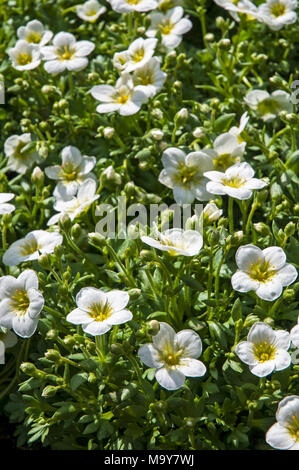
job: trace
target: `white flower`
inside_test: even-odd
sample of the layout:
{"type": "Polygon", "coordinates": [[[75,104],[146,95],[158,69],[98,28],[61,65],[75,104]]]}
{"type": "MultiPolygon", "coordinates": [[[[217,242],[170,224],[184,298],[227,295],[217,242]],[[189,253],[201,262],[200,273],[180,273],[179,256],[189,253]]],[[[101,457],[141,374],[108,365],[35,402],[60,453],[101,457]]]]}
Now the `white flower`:
{"type": "Polygon", "coordinates": [[[210,202],[204,207],[203,214],[205,220],[209,223],[213,222],[219,219],[223,212],[223,210],[219,209],[217,205],[214,202],[210,202]]]}
{"type": "Polygon", "coordinates": [[[268,0],[259,6],[258,10],[261,21],[268,25],[270,29],[276,31],[280,30],[283,26],[295,23],[297,19],[296,9],[297,7],[297,0],[268,0]]]}
{"type": "Polygon", "coordinates": [[[42,230],[36,230],[29,233],[23,238],[11,244],[7,251],[3,254],[2,262],[8,266],[15,266],[23,262],[35,260],[39,258],[42,254],[53,253],[55,246],[62,244],[63,236],[56,232],[49,232],[42,230]]]}
{"type": "Polygon", "coordinates": [[[6,203],[15,197],[15,194],[9,193],[0,193],[0,215],[7,214],[12,212],[15,210],[15,206],[11,204],[8,204],[6,203]]]}
{"type": "Polygon", "coordinates": [[[5,350],[14,347],[18,340],[17,337],[13,331],[10,331],[5,328],[0,328],[0,364],[4,364],[5,362],[5,350]]]}
{"type": "Polygon", "coordinates": [[[266,442],[275,449],[286,450],[299,450],[299,396],[295,395],[284,397],[284,399],[279,403],[276,415],[277,423],[273,424],[266,434],[266,442]]]}
{"type": "Polygon", "coordinates": [[[85,68],[88,64],[88,59],[85,57],[88,55],[94,50],[95,46],[92,42],[84,40],[77,42],[73,34],[64,32],[60,32],[53,38],[53,46],[47,46],[41,47],[41,52],[45,61],[44,67],[47,72],[53,75],[59,74],[65,70],[71,71],[79,71],[85,68]]]}
{"type": "Polygon", "coordinates": [[[173,255],[194,256],[198,254],[203,244],[203,240],[202,236],[198,231],[194,230],[185,230],[178,228],[169,229],[162,233],[158,230],[155,222],[153,225],[155,238],[147,236],[142,236],[141,239],[143,242],[155,248],[163,251],[167,251],[169,254],[173,255]]]}
{"type": "Polygon", "coordinates": [[[204,173],[204,176],[211,180],[207,184],[206,188],[210,193],[218,195],[226,195],[241,200],[248,200],[252,195],[252,190],[256,189],[260,189],[266,186],[267,183],[259,179],[253,177],[254,175],[254,170],[248,163],[244,162],[242,163],[238,163],[228,168],[224,173],[217,171],[209,171],[204,173]]]}
{"type": "Polygon", "coordinates": [[[118,111],[120,115],[128,116],[137,113],[144,102],[148,101],[148,98],[142,91],[137,89],[134,86],[132,78],[128,73],[124,73],[117,81],[115,87],[108,85],[102,85],[94,86],[91,90],[92,96],[97,100],[103,103],[97,106],[96,110],[100,113],[105,113],[118,111]]]}
{"type": "Polygon", "coordinates": [[[47,223],[48,226],[56,224],[59,220],[64,214],[68,215],[71,220],[73,220],[80,214],[88,208],[93,202],[99,198],[99,195],[96,195],[96,182],[92,179],[88,178],[79,186],[78,191],[76,196],[71,199],[63,200],[65,199],[58,198],[54,204],[54,209],[59,213],[51,217],[47,223]]]}
{"type": "Polygon", "coordinates": [[[54,33],[49,30],[46,30],[41,22],[37,20],[32,20],[25,25],[27,26],[22,26],[18,28],[17,33],[18,38],[25,41],[30,44],[34,44],[39,46],[43,46],[49,42],[52,38],[54,33]]]}
{"type": "Polygon", "coordinates": [[[160,60],[156,57],[152,57],[144,66],[135,70],[132,77],[134,85],[137,90],[141,90],[146,95],[150,98],[154,97],[162,88],[166,79],[167,74],[160,69],[160,60]]]}
{"type": "Polygon", "coordinates": [[[113,10],[119,13],[128,13],[132,11],[142,12],[146,12],[157,8],[158,4],[159,3],[155,0],[106,0],[110,3],[113,10]]]}
{"type": "Polygon", "coordinates": [[[147,37],[155,37],[158,31],[161,33],[162,39],[162,44],[168,48],[174,49],[181,43],[182,39],[182,35],[188,32],[192,27],[192,23],[188,18],[183,18],[184,11],[181,6],[178,6],[169,10],[164,14],[159,12],[155,12],[150,15],[151,20],[151,24],[149,28],[146,32],[147,37]]]}
{"type": "Polygon", "coordinates": [[[244,99],[245,103],[253,110],[258,112],[263,120],[267,122],[274,120],[279,113],[284,110],[289,113],[293,111],[293,106],[291,100],[291,95],[283,90],[278,90],[274,91],[271,95],[266,91],[260,90],[250,90],[244,99]]]}
{"type": "Polygon", "coordinates": [[[163,152],[162,161],[164,167],[159,176],[159,180],[160,182],[173,190],[174,199],[178,204],[191,203],[196,199],[203,201],[208,200],[212,197],[206,190],[206,184],[208,180],[203,176],[203,172],[213,169],[213,160],[207,155],[200,151],[196,152],[192,152],[187,155],[181,150],[176,148],[171,147],[163,152]]]}
{"type": "Polygon", "coordinates": [[[185,376],[190,377],[202,377],[206,372],[206,368],[204,364],[196,358],[200,356],[202,352],[202,343],[199,335],[190,329],[182,330],[176,334],[173,328],[166,323],[161,322],[159,332],[153,338],[153,343],[143,344],[138,351],[138,355],[141,361],[148,367],[157,369],[155,375],[156,379],[161,386],[169,390],[175,390],[181,388],[185,381],[185,376]]]}
{"type": "Polygon", "coordinates": [[[290,332],[291,340],[293,345],[297,347],[299,347],[299,315],[298,318],[297,325],[292,328],[290,332]]]}
{"type": "Polygon", "coordinates": [[[249,245],[240,246],[236,253],[236,262],[239,269],[232,277],[232,287],[239,292],[243,292],[255,291],[256,295],[261,298],[268,301],[272,301],[278,298],[281,294],[284,287],[290,285],[297,277],[297,272],[294,266],[286,262],[286,256],[283,250],[278,246],[269,247],[263,250],[253,245],[249,245]]]}
{"type": "Polygon", "coordinates": [[[36,329],[40,313],[44,305],[44,297],[38,289],[38,278],[36,274],[33,270],[26,270],[21,273],[17,279],[9,275],[0,278],[0,325],[8,329],[12,328],[16,334],[24,338],[27,338],[33,335],[36,329]]]}
{"type": "Polygon", "coordinates": [[[97,0],[88,0],[83,4],[77,5],[76,10],[77,16],[85,21],[91,22],[95,22],[98,19],[100,15],[104,14],[106,11],[106,7],[102,6],[97,0]]]}
{"type": "Polygon", "coordinates": [[[268,324],[261,322],[256,322],[251,328],[248,334],[247,341],[242,341],[236,346],[235,351],[241,361],[248,365],[251,372],[258,377],[264,377],[270,374],[274,371],[279,371],[288,367],[291,363],[291,356],[287,351],[290,346],[290,337],[289,333],[283,330],[273,330],[268,324]]]}
{"type": "Polygon", "coordinates": [[[13,135],[6,139],[4,146],[4,151],[7,158],[8,156],[8,167],[9,169],[18,173],[25,174],[28,169],[40,158],[37,152],[32,150],[32,148],[24,152],[24,147],[32,142],[31,135],[30,133],[26,133],[21,135],[13,135]]]}
{"type": "Polygon", "coordinates": [[[36,68],[40,65],[41,61],[40,52],[39,46],[31,44],[24,40],[18,40],[14,47],[9,49],[8,53],[12,61],[12,65],[15,69],[20,71],[31,70],[36,68]]]}
{"type": "MultiPolygon", "coordinates": [[[[246,112],[242,114],[239,127],[234,126],[228,131],[230,135],[236,136],[240,145],[243,141],[241,134],[244,130],[249,120],[249,117],[247,112],[246,112]]],[[[244,144],[246,145],[245,141],[244,144]]]]}
{"type": "Polygon", "coordinates": [[[247,0],[236,1],[234,0],[214,0],[216,4],[228,11],[235,21],[239,22],[240,18],[239,13],[247,15],[246,19],[249,20],[256,19],[260,19],[258,9],[251,1],[247,0]]]}
{"type": "Polygon", "coordinates": [[[124,52],[114,54],[113,63],[116,68],[125,72],[131,72],[135,70],[140,67],[144,66],[152,57],[154,53],[158,40],[154,38],[145,39],[141,38],[137,38],[130,45],[127,51],[122,51],[124,52]]]}
{"type": "Polygon", "coordinates": [[[213,149],[206,148],[201,151],[209,155],[213,160],[215,169],[221,171],[225,171],[229,167],[235,164],[240,162],[244,153],[245,147],[245,141],[240,143],[237,136],[232,134],[231,132],[227,132],[220,135],[216,138],[213,144],[213,149]]]}
{"type": "Polygon", "coordinates": [[[131,320],[133,316],[131,312],[125,308],[129,301],[129,294],[126,292],[118,290],[113,290],[107,293],[99,289],[91,287],[87,287],[80,290],[76,297],[77,308],[67,315],[66,320],[76,325],[82,325],[83,331],[94,336],[101,335],[105,333],[111,329],[113,325],[119,325],[131,320]]]}
{"type": "Polygon", "coordinates": [[[66,146],[62,151],[62,164],[45,168],[46,175],[51,179],[59,181],[53,193],[56,198],[68,199],[76,195],[79,186],[88,178],[96,178],[91,171],[94,167],[96,163],[96,158],[94,157],[82,156],[79,150],[73,146],[66,146]]]}

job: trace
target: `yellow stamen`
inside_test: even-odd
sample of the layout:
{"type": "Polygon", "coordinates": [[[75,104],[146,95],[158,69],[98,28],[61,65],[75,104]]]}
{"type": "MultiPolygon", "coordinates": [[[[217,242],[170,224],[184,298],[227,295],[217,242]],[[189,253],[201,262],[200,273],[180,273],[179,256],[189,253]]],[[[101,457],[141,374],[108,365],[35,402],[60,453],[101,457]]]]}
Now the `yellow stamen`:
{"type": "Polygon", "coordinates": [[[18,65],[22,65],[20,66],[26,65],[32,62],[32,58],[31,54],[25,53],[20,53],[17,58],[17,61],[18,65]]]}
{"type": "Polygon", "coordinates": [[[110,304],[106,301],[105,303],[101,302],[95,302],[90,305],[88,314],[96,321],[102,321],[106,319],[111,316],[112,310],[112,308],[110,304]]]}
{"type": "Polygon", "coordinates": [[[280,16],[284,15],[286,12],[286,6],[282,3],[279,2],[270,7],[271,14],[275,17],[277,18],[280,16]]]}
{"type": "Polygon", "coordinates": [[[11,298],[10,304],[15,314],[20,316],[25,315],[28,309],[30,303],[26,290],[22,290],[16,289],[14,294],[11,298]]]}
{"type": "Polygon", "coordinates": [[[268,343],[265,341],[262,343],[260,343],[254,346],[254,354],[258,361],[262,363],[274,359],[276,354],[276,349],[273,345],[268,343]]]}
{"type": "Polygon", "coordinates": [[[42,36],[42,34],[40,33],[35,32],[31,32],[27,35],[26,39],[28,43],[33,43],[37,44],[40,43],[42,36]]]}
{"type": "Polygon", "coordinates": [[[26,256],[35,253],[37,250],[38,252],[39,246],[37,240],[33,238],[31,238],[29,239],[24,241],[22,246],[20,248],[20,252],[22,256],[26,256]]]}
{"type": "Polygon", "coordinates": [[[264,282],[267,281],[272,278],[276,271],[275,272],[274,266],[270,265],[271,264],[267,261],[260,258],[259,258],[257,262],[258,263],[252,263],[247,271],[247,272],[251,278],[260,282],[264,282]]]}

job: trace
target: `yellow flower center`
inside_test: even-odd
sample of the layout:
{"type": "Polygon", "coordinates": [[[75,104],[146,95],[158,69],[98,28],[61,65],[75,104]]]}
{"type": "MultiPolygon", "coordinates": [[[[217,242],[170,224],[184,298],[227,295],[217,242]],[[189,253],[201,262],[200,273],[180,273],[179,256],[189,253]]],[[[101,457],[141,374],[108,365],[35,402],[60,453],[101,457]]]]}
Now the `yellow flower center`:
{"type": "Polygon", "coordinates": [[[117,102],[121,104],[125,104],[128,101],[129,97],[128,95],[121,95],[117,98],[117,102]]]}
{"type": "Polygon", "coordinates": [[[258,361],[262,363],[274,359],[276,354],[276,349],[273,345],[268,343],[265,340],[265,342],[258,344],[254,346],[254,354],[258,361]]]}
{"type": "Polygon", "coordinates": [[[97,10],[90,10],[85,12],[86,16],[91,17],[97,14],[97,10]]]}
{"type": "Polygon", "coordinates": [[[63,167],[60,173],[63,179],[68,181],[72,181],[77,179],[78,172],[78,168],[75,167],[72,163],[68,162],[66,162],[63,167]]]}
{"type": "Polygon", "coordinates": [[[141,0],[127,0],[125,1],[129,4],[135,5],[139,4],[141,0]]]}
{"type": "Polygon", "coordinates": [[[42,36],[42,34],[40,33],[35,32],[31,32],[27,35],[26,39],[28,43],[33,43],[37,44],[40,43],[42,36]]]}
{"type": "Polygon", "coordinates": [[[257,263],[252,263],[247,271],[247,272],[251,278],[260,282],[263,282],[267,281],[272,278],[275,273],[274,266],[271,266],[269,262],[260,258],[259,258],[257,263]]]}
{"type": "Polygon", "coordinates": [[[39,247],[37,240],[33,238],[31,238],[29,239],[24,241],[23,244],[20,248],[20,252],[22,256],[25,256],[30,255],[38,251],[39,247]]]}
{"type": "Polygon", "coordinates": [[[17,58],[17,61],[18,65],[22,65],[20,66],[26,65],[32,62],[32,55],[27,53],[20,53],[17,58]]]}
{"type": "Polygon", "coordinates": [[[228,153],[227,154],[223,154],[219,155],[219,157],[214,159],[213,162],[214,162],[214,166],[217,171],[221,170],[225,170],[236,163],[238,163],[240,159],[237,157],[232,157],[232,155],[228,153]]]}
{"type": "Polygon", "coordinates": [[[291,419],[291,423],[288,424],[288,429],[291,436],[291,437],[295,438],[298,443],[299,441],[299,416],[297,416],[293,415],[291,419]]]}
{"type": "Polygon", "coordinates": [[[148,70],[147,72],[143,73],[139,72],[139,74],[134,77],[134,81],[135,85],[141,85],[146,86],[152,84],[154,84],[154,80],[152,72],[148,70]]]}
{"type": "Polygon", "coordinates": [[[180,363],[180,359],[183,352],[184,351],[180,350],[175,351],[173,345],[168,344],[164,349],[161,356],[162,360],[166,363],[167,366],[172,367],[177,365],[180,363]]]}
{"type": "Polygon", "coordinates": [[[75,52],[74,50],[71,50],[69,46],[65,45],[57,51],[57,53],[61,60],[70,60],[73,56],[75,52]]]}
{"type": "Polygon", "coordinates": [[[267,98],[258,104],[258,112],[263,115],[269,114],[277,114],[279,111],[279,107],[278,103],[274,100],[270,98],[267,98]]]}
{"type": "Polygon", "coordinates": [[[95,302],[90,305],[88,314],[96,321],[103,321],[108,318],[111,314],[112,312],[112,308],[110,304],[106,301],[105,303],[101,302],[95,302]]]}
{"type": "Polygon", "coordinates": [[[143,48],[140,49],[136,51],[135,52],[132,56],[133,63],[134,62],[136,63],[139,62],[144,58],[145,52],[143,48]]]}
{"type": "Polygon", "coordinates": [[[272,15],[277,18],[278,17],[284,15],[286,12],[286,6],[282,3],[279,2],[271,6],[270,10],[272,15]]]}
{"type": "Polygon", "coordinates": [[[188,166],[184,163],[180,163],[178,166],[177,172],[174,176],[174,182],[177,182],[176,183],[184,186],[188,186],[191,182],[194,183],[199,183],[201,179],[201,178],[198,174],[198,168],[193,166],[188,166]]]}
{"type": "Polygon", "coordinates": [[[22,290],[16,289],[14,294],[11,298],[10,304],[15,314],[20,316],[25,315],[28,309],[30,303],[26,290],[22,290]]]}
{"type": "Polygon", "coordinates": [[[241,188],[244,184],[246,181],[247,180],[243,177],[239,176],[233,176],[235,177],[227,178],[223,178],[222,183],[227,186],[229,186],[233,188],[241,188]]]}
{"type": "Polygon", "coordinates": [[[169,35],[174,27],[174,26],[168,18],[167,18],[159,25],[159,29],[160,29],[162,34],[165,35],[169,35]]]}

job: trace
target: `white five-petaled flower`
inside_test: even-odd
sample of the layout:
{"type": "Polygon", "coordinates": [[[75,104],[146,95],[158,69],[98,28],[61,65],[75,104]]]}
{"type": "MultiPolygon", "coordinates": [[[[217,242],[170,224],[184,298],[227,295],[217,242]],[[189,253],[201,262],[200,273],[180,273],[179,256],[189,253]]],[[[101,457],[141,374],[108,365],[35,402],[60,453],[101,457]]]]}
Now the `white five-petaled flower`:
{"type": "Polygon", "coordinates": [[[262,299],[272,301],[278,298],[281,294],[284,287],[289,285],[294,282],[297,277],[297,271],[294,266],[286,262],[286,256],[284,252],[280,247],[274,246],[262,250],[256,246],[250,244],[239,247],[236,253],[236,262],[239,269],[236,273],[234,273],[231,280],[233,289],[243,293],[251,291],[255,291],[256,295],[262,299]]]}
{"type": "Polygon", "coordinates": [[[201,151],[209,155],[213,160],[215,170],[224,171],[232,165],[240,162],[244,153],[245,148],[246,144],[244,141],[240,143],[238,137],[229,132],[219,135],[214,141],[212,149],[208,148],[205,148],[201,151]]]}
{"type": "Polygon", "coordinates": [[[213,202],[207,203],[203,210],[203,217],[206,222],[210,223],[215,221],[219,219],[223,212],[223,210],[218,208],[218,206],[213,202]]]}
{"type": "Polygon", "coordinates": [[[298,318],[297,325],[296,325],[292,328],[290,332],[291,340],[293,345],[299,348],[299,315],[298,318]]]}
{"type": "Polygon", "coordinates": [[[34,44],[30,44],[24,40],[18,40],[14,47],[9,49],[8,53],[12,61],[12,65],[15,69],[20,71],[31,70],[36,68],[40,65],[41,61],[40,51],[39,46],[34,44]]]}
{"type": "Polygon", "coordinates": [[[15,206],[12,204],[6,203],[15,197],[15,194],[11,193],[0,193],[0,215],[7,214],[12,212],[15,210],[15,206]]]}
{"type": "Polygon", "coordinates": [[[62,244],[63,236],[56,232],[49,232],[42,230],[36,230],[29,233],[23,238],[12,243],[3,255],[2,262],[8,266],[15,266],[23,262],[35,260],[39,258],[43,254],[53,253],[55,246],[62,244]]]}
{"type": "Polygon", "coordinates": [[[247,341],[242,341],[236,346],[235,351],[241,361],[248,365],[251,372],[258,377],[264,377],[275,371],[279,371],[288,367],[291,363],[291,356],[287,351],[290,346],[290,336],[288,332],[283,330],[273,330],[268,324],[261,322],[256,322],[251,328],[247,337],[247,341]]]}
{"type": "Polygon", "coordinates": [[[5,351],[6,349],[14,347],[18,340],[17,337],[13,331],[8,330],[5,328],[0,327],[0,364],[4,364],[5,362],[5,351]]]}
{"type": "Polygon", "coordinates": [[[154,97],[162,88],[166,79],[167,74],[160,69],[160,60],[156,57],[152,57],[145,65],[135,70],[132,77],[135,87],[143,92],[150,98],[154,97]]]}
{"type": "Polygon", "coordinates": [[[266,2],[261,4],[258,9],[259,16],[262,21],[269,26],[270,29],[276,31],[280,30],[283,26],[295,23],[297,19],[296,9],[297,7],[297,0],[267,0],[266,2]]]}
{"type": "Polygon", "coordinates": [[[76,297],[77,308],[67,315],[66,320],[76,325],[82,325],[83,331],[94,336],[102,335],[111,329],[112,326],[122,324],[132,319],[132,314],[126,307],[129,301],[129,294],[126,292],[118,290],[114,290],[107,292],[91,287],[87,287],[80,290],[76,297]]]}
{"type": "Polygon", "coordinates": [[[91,90],[92,97],[101,102],[96,109],[100,113],[105,113],[118,111],[120,115],[128,116],[137,113],[141,107],[148,99],[147,95],[136,87],[134,85],[132,77],[128,73],[124,73],[117,81],[115,87],[108,85],[100,85],[94,86],[91,90]]]}
{"type": "Polygon", "coordinates": [[[146,32],[147,37],[154,37],[160,31],[162,39],[162,44],[166,47],[172,49],[176,48],[180,44],[182,40],[182,35],[188,32],[192,27],[192,23],[188,18],[183,18],[184,12],[183,8],[180,6],[178,6],[169,10],[165,14],[158,12],[153,12],[150,16],[151,20],[151,24],[149,28],[146,32]]]}
{"type": "Polygon", "coordinates": [[[129,13],[133,11],[142,12],[146,12],[157,8],[158,4],[159,3],[155,0],[108,0],[109,4],[110,3],[113,10],[119,13],[129,13]]]}
{"type": "Polygon", "coordinates": [[[275,119],[281,111],[285,111],[291,114],[293,107],[291,100],[291,95],[283,90],[277,90],[270,94],[266,91],[262,90],[252,90],[247,93],[244,99],[245,103],[253,110],[258,112],[258,113],[265,122],[269,122],[275,119]]]}
{"type": "Polygon", "coordinates": [[[83,19],[85,21],[91,22],[95,22],[99,17],[100,16],[106,12],[106,7],[102,6],[97,0],[88,0],[83,4],[77,5],[76,10],[76,12],[79,18],[83,19]]]}
{"type": "Polygon", "coordinates": [[[94,43],[84,40],[78,42],[73,34],[64,32],[57,33],[53,40],[53,46],[44,46],[40,49],[45,61],[44,67],[47,72],[53,75],[61,73],[65,70],[71,71],[79,71],[84,69],[88,64],[87,56],[93,51],[95,47],[94,43]]]}
{"type": "Polygon", "coordinates": [[[203,243],[203,239],[202,234],[195,230],[184,230],[180,228],[175,228],[166,230],[162,234],[158,229],[155,223],[154,226],[154,234],[155,238],[147,236],[142,236],[141,239],[143,242],[155,248],[163,251],[167,251],[169,254],[174,255],[193,256],[197,255],[202,247],[203,243]]]}
{"type": "Polygon", "coordinates": [[[192,152],[187,155],[181,150],[176,148],[171,147],[164,151],[162,157],[162,162],[164,167],[159,176],[159,181],[169,188],[173,189],[174,200],[179,204],[192,203],[196,199],[203,201],[209,200],[211,196],[206,189],[207,178],[203,177],[203,173],[213,168],[213,159],[202,151],[192,152]]]}
{"type": "Polygon", "coordinates": [[[153,338],[153,343],[144,344],[139,348],[138,353],[139,358],[146,366],[157,369],[155,375],[157,382],[164,388],[170,390],[175,390],[181,388],[185,381],[185,377],[202,377],[206,372],[206,368],[204,364],[197,359],[202,353],[202,343],[198,334],[191,329],[182,330],[176,334],[173,328],[167,323],[161,322],[159,332],[153,338]]]}
{"type": "Polygon", "coordinates": [[[49,226],[57,223],[61,217],[65,214],[72,220],[73,220],[80,214],[87,209],[93,202],[99,198],[99,195],[96,194],[96,183],[92,178],[88,178],[79,186],[78,191],[76,196],[66,200],[61,198],[57,198],[54,204],[54,208],[58,213],[53,216],[48,220],[47,225],[49,226]]]}
{"type": "Polygon", "coordinates": [[[131,72],[145,65],[152,57],[154,53],[158,40],[154,38],[145,39],[141,38],[138,38],[132,42],[127,50],[119,53],[115,53],[113,59],[113,63],[116,68],[122,71],[127,72],[131,72]]]}
{"type": "Polygon", "coordinates": [[[95,179],[95,175],[91,172],[97,162],[95,157],[82,156],[79,150],[73,146],[66,146],[62,151],[61,158],[62,156],[62,164],[45,168],[46,175],[51,179],[59,181],[53,193],[56,198],[68,199],[76,195],[79,186],[88,178],[95,179]]]}
{"type": "Polygon", "coordinates": [[[252,195],[252,190],[259,189],[266,187],[267,183],[259,179],[253,177],[254,175],[254,170],[248,163],[244,162],[242,163],[238,163],[228,168],[224,173],[217,171],[209,171],[204,173],[204,176],[211,180],[207,183],[206,190],[212,194],[219,195],[226,195],[241,200],[248,200],[252,195]]]}
{"type": "Polygon", "coordinates": [[[31,133],[25,133],[21,135],[13,135],[6,139],[4,146],[4,151],[7,158],[8,156],[8,168],[11,170],[21,174],[25,174],[28,169],[36,162],[39,160],[39,154],[31,148],[24,150],[27,145],[32,143],[31,133]]]}
{"type": "Polygon", "coordinates": [[[299,450],[299,396],[295,395],[284,397],[284,399],[279,403],[276,415],[277,423],[273,424],[266,434],[266,442],[275,449],[286,450],[299,450]]]}
{"type": "Polygon", "coordinates": [[[39,46],[43,46],[47,44],[51,40],[53,36],[53,32],[49,30],[46,30],[42,23],[37,20],[32,20],[27,23],[26,26],[22,26],[18,28],[17,33],[18,38],[25,41],[30,44],[34,44],[39,46]]]}
{"type": "Polygon", "coordinates": [[[38,278],[35,272],[29,269],[22,272],[18,278],[8,275],[0,278],[0,325],[8,329],[12,328],[16,334],[24,338],[28,338],[34,334],[38,323],[40,313],[44,305],[44,299],[42,294],[38,289],[38,278]]]}

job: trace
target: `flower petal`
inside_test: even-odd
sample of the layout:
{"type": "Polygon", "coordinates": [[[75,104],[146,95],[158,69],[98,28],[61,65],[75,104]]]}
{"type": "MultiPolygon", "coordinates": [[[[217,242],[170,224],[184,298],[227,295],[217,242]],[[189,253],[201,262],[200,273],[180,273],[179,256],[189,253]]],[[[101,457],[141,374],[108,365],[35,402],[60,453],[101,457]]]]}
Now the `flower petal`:
{"type": "Polygon", "coordinates": [[[141,346],[138,351],[138,355],[141,361],[147,366],[151,368],[159,368],[163,366],[163,361],[161,361],[159,352],[155,348],[152,343],[148,343],[141,346]]]}
{"type": "Polygon", "coordinates": [[[176,369],[172,369],[164,367],[162,367],[156,371],[155,377],[159,384],[164,388],[168,390],[176,390],[180,388],[184,383],[185,381],[185,377],[183,373],[176,369]]]}

